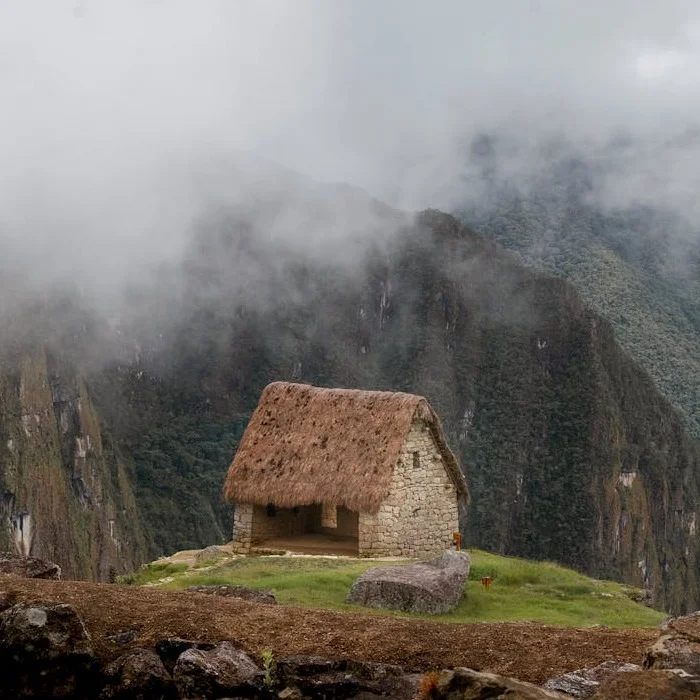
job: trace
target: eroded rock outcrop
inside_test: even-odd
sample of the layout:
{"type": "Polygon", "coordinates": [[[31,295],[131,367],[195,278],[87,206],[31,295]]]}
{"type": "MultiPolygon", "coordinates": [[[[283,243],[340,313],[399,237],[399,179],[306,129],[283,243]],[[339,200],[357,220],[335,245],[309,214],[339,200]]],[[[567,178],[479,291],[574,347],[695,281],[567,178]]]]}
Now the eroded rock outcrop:
{"type": "Polygon", "coordinates": [[[646,669],[681,669],[690,674],[700,676],[700,610],[689,615],[671,618],[662,624],[660,637],[648,650],[645,656],[644,665],[646,669]]]}
{"type": "Polygon", "coordinates": [[[186,589],[188,592],[201,593],[220,596],[237,598],[263,604],[278,604],[272,591],[260,589],[255,589],[240,585],[228,585],[205,585],[191,586],[186,589]]]}
{"type": "Polygon", "coordinates": [[[341,660],[331,660],[314,656],[296,655],[281,659],[275,665],[275,683],[281,689],[279,697],[298,698],[329,698],[382,697],[388,699],[415,698],[418,685],[418,675],[406,674],[401,667],[377,663],[341,660]]]}
{"type": "MultiPolygon", "coordinates": [[[[643,670],[609,674],[601,683],[595,695],[589,696],[596,700],[618,700],[622,698],[633,698],[637,700],[690,700],[700,697],[700,610],[689,615],[667,619],[661,626],[659,639],[646,651],[643,670]]],[[[589,697],[585,695],[572,695],[576,697],[589,697]]],[[[575,674],[567,674],[564,678],[575,674]]]]}
{"type": "Polygon", "coordinates": [[[606,661],[593,668],[579,669],[549,680],[543,684],[543,688],[565,693],[573,698],[586,699],[594,696],[603,682],[619,673],[635,672],[643,670],[641,666],[635,664],[606,661]]]}
{"type": "Polygon", "coordinates": [[[616,674],[603,683],[593,700],[697,700],[700,687],[698,679],[682,672],[667,670],[654,670],[616,674]]]}
{"type": "Polygon", "coordinates": [[[34,697],[61,698],[94,697],[98,674],[98,664],[90,638],[80,617],[70,605],[31,605],[17,604],[0,613],[0,668],[4,669],[0,688],[0,698],[34,697]]]}
{"type": "Polygon", "coordinates": [[[431,696],[437,700],[492,700],[496,699],[519,700],[571,700],[571,696],[554,691],[545,689],[507,677],[496,674],[479,672],[465,668],[457,668],[450,671],[443,671],[431,696]]]}
{"type": "Polygon", "coordinates": [[[167,670],[172,674],[176,663],[182,653],[190,649],[197,649],[207,651],[214,649],[215,645],[211,643],[201,642],[172,637],[159,640],[155,645],[155,649],[159,657],[167,670]]]}
{"type": "Polygon", "coordinates": [[[263,673],[249,656],[229,642],[223,642],[210,651],[192,648],[183,652],[178,659],[173,672],[174,680],[181,697],[192,698],[254,697],[261,694],[263,689],[263,673]]]}
{"type": "Polygon", "coordinates": [[[151,649],[135,648],[107,665],[104,670],[105,684],[100,696],[100,700],[148,700],[155,698],[166,700],[177,697],[175,687],[171,676],[165,668],[158,654],[151,649]]]}
{"type": "Polygon", "coordinates": [[[223,557],[230,557],[232,553],[230,548],[218,545],[211,545],[195,553],[194,558],[196,565],[199,565],[215,561],[223,557]]]}
{"type": "Polygon", "coordinates": [[[36,578],[43,579],[60,580],[61,576],[61,568],[56,564],[32,557],[19,555],[11,552],[0,552],[0,574],[8,574],[18,576],[25,578],[36,578]]]}
{"type": "Polygon", "coordinates": [[[458,604],[463,594],[470,567],[470,558],[468,553],[448,550],[438,558],[425,562],[408,565],[376,567],[369,569],[354,582],[346,600],[350,603],[385,609],[396,609],[409,612],[435,614],[451,612],[458,604]]]}

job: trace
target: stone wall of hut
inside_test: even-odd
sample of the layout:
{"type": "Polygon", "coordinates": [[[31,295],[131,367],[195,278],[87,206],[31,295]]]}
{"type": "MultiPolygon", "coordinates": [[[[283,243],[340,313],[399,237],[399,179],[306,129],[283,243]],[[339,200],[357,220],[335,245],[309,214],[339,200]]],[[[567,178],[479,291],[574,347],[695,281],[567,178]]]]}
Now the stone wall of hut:
{"type": "Polygon", "coordinates": [[[444,467],[443,460],[428,426],[423,421],[416,421],[411,427],[395,469],[390,493],[381,506],[377,514],[360,513],[358,531],[360,556],[397,556],[418,557],[453,548],[453,533],[458,531],[458,515],[457,492],[444,467]]]}
{"type": "Polygon", "coordinates": [[[235,553],[247,553],[250,549],[252,542],[252,527],[254,506],[251,504],[235,504],[234,509],[233,529],[232,548],[235,553]]]}

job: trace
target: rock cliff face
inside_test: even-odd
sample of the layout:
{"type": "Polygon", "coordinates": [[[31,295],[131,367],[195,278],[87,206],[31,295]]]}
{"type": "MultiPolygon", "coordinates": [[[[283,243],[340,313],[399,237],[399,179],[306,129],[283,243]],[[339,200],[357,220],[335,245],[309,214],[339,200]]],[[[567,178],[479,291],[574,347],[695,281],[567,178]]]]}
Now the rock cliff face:
{"type": "Polygon", "coordinates": [[[22,355],[21,359],[0,374],[0,548],[59,562],[65,578],[87,578],[105,580],[118,573],[131,569],[146,554],[130,478],[109,445],[103,442],[97,417],[83,380],[50,358],[45,351],[35,350],[22,355]]]}

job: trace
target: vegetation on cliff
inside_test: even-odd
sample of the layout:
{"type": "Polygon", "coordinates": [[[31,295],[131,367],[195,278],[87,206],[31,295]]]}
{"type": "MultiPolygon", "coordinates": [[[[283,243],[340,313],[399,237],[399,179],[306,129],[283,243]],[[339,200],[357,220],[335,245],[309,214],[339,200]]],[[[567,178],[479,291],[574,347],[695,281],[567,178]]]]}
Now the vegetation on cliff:
{"type": "Polygon", "coordinates": [[[107,580],[141,562],[147,551],[132,485],[132,478],[108,441],[104,441],[97,416],[83,380],[48,352],[34,349],[17,358],[5,357],[0,378],[0,514],[4,522],[0,530],[0,548],[59,562],[65,577],[107,580]]]}

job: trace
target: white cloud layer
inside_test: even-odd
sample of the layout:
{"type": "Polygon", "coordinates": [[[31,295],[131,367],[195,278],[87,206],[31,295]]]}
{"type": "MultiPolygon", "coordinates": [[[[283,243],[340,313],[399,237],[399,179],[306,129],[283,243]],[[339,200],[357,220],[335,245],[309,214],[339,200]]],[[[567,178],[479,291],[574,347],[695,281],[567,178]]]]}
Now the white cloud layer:
{"type": "MultiPolygon", "coordinates": [[[[645,145],[633,156],[634,171],[617,172],[610,188],[619,201],[669,202],[695,216],[694,198],[699,178],[697,138],[662,153],[663,172],[652,167],[660,144],[696,125],[700,110],[700,5],[682,0],[629,0],[576,2],[565,0],[440,0],[425,2],[401,0],[204,0],[197,2],[170,0],[4,0],[0,2],[0,247],[6,258],[29,264],[36,275],[51,278],[73,273],[106,285],[178,250],[183,233],[212,191],[225,195],[229,181],[203,183],[197,174],[205,161],[246,150],[322,180],[350,182],[399,207],[449,206],[459,199],[466,144],[480,131],[503,132],[523,143],[523,154],[548,133],[559,133],[594,153],[616,133],[631,133],[645,145]]],[[[503,167],[527,171],[533,164],[523,159],[503,167]]]]}

